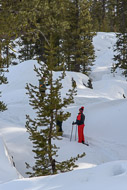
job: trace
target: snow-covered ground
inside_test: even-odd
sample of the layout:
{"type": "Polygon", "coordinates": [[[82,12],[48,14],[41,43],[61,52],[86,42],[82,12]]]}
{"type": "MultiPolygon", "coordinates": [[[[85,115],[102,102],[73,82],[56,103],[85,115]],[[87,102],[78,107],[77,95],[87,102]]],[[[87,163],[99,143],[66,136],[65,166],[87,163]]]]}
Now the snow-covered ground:
{"type": "MultiPolygon", "coordinates": [[[[68,159],[72,156],[85,152],[86,156],[76,162],[80,166],[71,172],[50,176],[34,178],[30,178],[24,173],[28,171],[25,166],[25,161],[31,164],[34,163],[32,148],[32,144],[29,140],[25,127],[26,118],[26,114],[34,115],[33,109],[29,105],[29,100],[25,89],[26,83],[30,83],[38,85],[38,79],[36,78],[36,74],[33,70],[34,65],[37,64],[36,61],[27,61],[15,66],[9,67],[9,72],[7,75],[9,84],[0,86],[0,91],[2,91],[2,100],[8,105],[8,110],[4,112],[0,113],[0,190],[52,190],[50,189],[59,190],[76,190],[80,189],[95,190],[120,190],[118,189],[127,190],[127,136],[127,129],[126,125],[127,121],[126,113],[127,107],[127,99],[123,97],[123,93],[127,98],[127,80],[118,72],[114,74],[111,73],[111,67],[113,63],[113,46],[116,40],[114,33],[98,33],[93,42],[95,47],[96,59],[90,76],[93,81],[93,89],[90,89],[82,84],[87,84],[88,77],[80,73],[71,72],[67,72],[66,78],[63,81],[63,86],[62,95],[64,96],[71,83],[71,78],[73,77],[77,84],[77,95],[75,98],[75,103],[67,108],[71,113],[71,117],[67,121],[63,122],[63,126],[64,136],[62,140],[56,142],[60,148],[58,153],[59,155],[58,159],[63,160],[68,159]],[[90,144],[88,147],[75,141],[75,128],[74,128],[72,141],[70,143],[70,137],[72,126],[72,121],[75,121],[78,111],[81,106],[85,107],[84,113],[86,117],[84,133],[86,141],[90,144]]],[[[59,73],[54,73],[54,76],[57,77],[59,73]]]]}

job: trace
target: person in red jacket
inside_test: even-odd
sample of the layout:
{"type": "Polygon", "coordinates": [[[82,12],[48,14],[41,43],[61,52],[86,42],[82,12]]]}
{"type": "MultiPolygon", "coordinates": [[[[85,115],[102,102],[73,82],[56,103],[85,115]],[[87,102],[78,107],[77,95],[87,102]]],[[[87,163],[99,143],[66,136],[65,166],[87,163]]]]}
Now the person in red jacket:
{"type": "Polygon", "coordinates": [[[84,132],[84,128],[85,124],[84,123],[85,119],[85,115],[83,114],[84,108],[85,107],[81,107],[79,110],[78,116],[77,117],[76,122],[71,123],[73,124],[77,124],[78,126],[78,141],[79,143],[83,143],[84,144],[85,143],[84,132]]]}

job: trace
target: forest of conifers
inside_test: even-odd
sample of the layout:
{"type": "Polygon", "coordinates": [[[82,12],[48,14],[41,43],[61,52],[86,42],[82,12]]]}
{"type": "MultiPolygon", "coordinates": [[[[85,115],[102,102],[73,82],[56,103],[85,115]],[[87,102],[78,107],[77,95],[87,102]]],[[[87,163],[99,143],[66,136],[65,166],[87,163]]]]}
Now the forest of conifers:
{"type": "Polygon", "coordinates": [[[89,70],[89,66],[91,66],[94,59],[95,59],[94,52],[94,48],[92,44],[92,39],[96,32],[116,32],[118,41],[117,41],[115,50],[118,50],[118,55],[113,58],[117,61],[116,68],[118,65],[125,65],[126,55],[126,45],[127,5],[127,0],[26,0],[0,0],[0,63],[1,67],[7,67],[12,63],[17,64],[13,60],[16,56],[13,50],[15,46],[19,45],[18,59],[21,61],[32,59],[37,59],[45,62],[45,58],[44,54],[46,47],[51,39],[55,49],[56,57],[56,64],[59,65],[61,61],[64,61],[67,70],[76,71],[80,71],[86,74],[89,70]]]}

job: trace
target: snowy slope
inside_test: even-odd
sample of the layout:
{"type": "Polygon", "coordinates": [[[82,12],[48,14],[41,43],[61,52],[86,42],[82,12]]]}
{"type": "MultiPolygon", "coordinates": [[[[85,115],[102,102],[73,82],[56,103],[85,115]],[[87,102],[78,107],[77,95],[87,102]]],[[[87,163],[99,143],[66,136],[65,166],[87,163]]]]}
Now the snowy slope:
{"type": "MultiPolygon", "coordinates": [[[[45,189],[65,189],[74,190],[79,189],[110,190],[126,189],[127,171],[127,137],[126,139],[127,130],[126,126],[127,120],[126,114],[127,100],[123,98],[123,94],[127,97],[127,80],[118,72],[114,75],[110,72],[111,70],[113,54],[113,46],[116,40],[114,33],[99,33],[94,38],[93,44],[94,43],[96,55],[96,60],[92,69],[91,77],[93,81],[93,89],[86,88],[83,83],[87,84],[88,77],[80,73],[70,72],[66,72],[66,77],[63,81],[63,85],[62,96],[65,96],[67,89],[70,88],[72,76],[74,78],[77,84],[77,90],[78,92],[73,105],[68,106],[67,110],[71,112],[71,116],[67,121],[63,122],[63,129],[65,137],[60,141],[56,141],[56,144],[60,147],[58,160],[64,160],[81,153],[85,152],[86,156],[78,160],[79,168],[71,172],[66,173],[53,176],[35,178],[31,179],[26,178],[24,179],[14,180],[18,177],[16,169],[10,165],[4,164],[4,160],[7,159],[5,152],[1,150],[2,160],[3,164],[0,165],[0,170],[4,172],[0,174],[1,179],[0,190],[21,189],[21,190],[30,189],[45,189]],[[72,126],[72,121],[75,121],[80,106],[84,106],[85,108],[84,112],[86,116],[85,127],[85,138],[89,143],[90,147],[80,144],[75,141],[75,132],[76,128],[74,128],[72,141],[70,143],[70,137],[72,126]],[[6,175],[6,171],[8,171],[12,176],[6,175]]],[[[0,134],[9,151],[10,155],[12,155],[17,169],[22,176],[27,177],[25,173],[26,171],[25,162],[32,164],[34,163],[32,149],[32,145],[28,138],[25,127],[26,118],[25,117],[27,113],[34,117],[34,113],[32,109],[29,105],[29,100],[25,89],[26,83],[31,83],[38,86],[38,79],[36,78],[36,74],[33,70],[34,64],[37,64],[36,61],[27,61],[15,66],[9,67],[9,73],[6,74],[8,78],[9,84],[0,86],[0,91],[2,91],[2,100],[8,105],[8,110],[0,114],[0,134]]],[[[54,72],[54,77],[58,78],[59,72],[54,72]]],[[[0,149],[3,150],[5,145],[1,142],[0,149]]]]}

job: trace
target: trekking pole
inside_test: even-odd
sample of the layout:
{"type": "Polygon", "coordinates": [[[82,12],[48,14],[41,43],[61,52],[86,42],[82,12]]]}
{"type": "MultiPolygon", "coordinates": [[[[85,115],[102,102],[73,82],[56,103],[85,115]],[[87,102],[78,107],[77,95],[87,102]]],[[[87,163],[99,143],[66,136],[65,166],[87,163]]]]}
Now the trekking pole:
{"type": "Polygon", "coordinates": [[[76,124],[75,135],[75,140],[76,142],[77,130],[77,126],[76,124]]]}
{"type": "Polygon", "coordinates": [[[73,130],[73,125],[72,123],[72,128],[71,132],[70,141],[72,140],[72,136],[73,130]]]}

